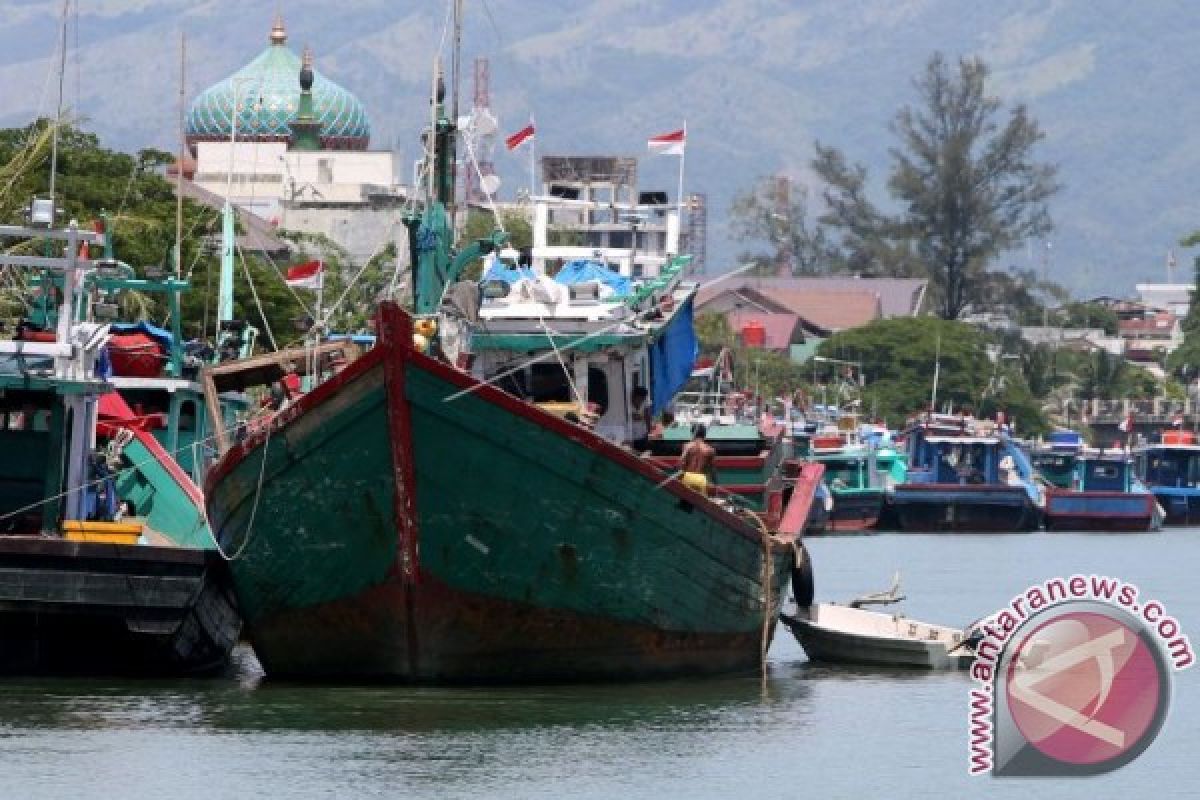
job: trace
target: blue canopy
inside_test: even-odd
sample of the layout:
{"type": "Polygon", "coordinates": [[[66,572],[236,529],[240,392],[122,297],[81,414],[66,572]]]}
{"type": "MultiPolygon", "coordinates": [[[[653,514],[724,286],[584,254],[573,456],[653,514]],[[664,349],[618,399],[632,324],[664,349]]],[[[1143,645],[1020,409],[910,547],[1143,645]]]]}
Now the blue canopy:
{"type": "Polygon", "coordinates": [[[525,267],[509,268],[498,258],[493,260],[483,276],[481,281],[501,281],[507,284],[511,285],[523,279],[537,279],[531,268],[525,267]]]}
{"type": "Polygon", "coordinates": [[[612,288],[616,296],[623,297],[629,295],[632,287],[631,280],[610,269],[602,262],[586,259],[568,261],[555,276],[556,281],[565,285],[570,285],[592,281],[597,281],[612,288]]]}
{"type": "Polygon", "coordinates": [[[652,413],[656,415],[668,406],[675,395],[690,378],[699,348],[693,325],[693,304],[691,297],[681,306],[649,348],[651,384],[652,413]]]}

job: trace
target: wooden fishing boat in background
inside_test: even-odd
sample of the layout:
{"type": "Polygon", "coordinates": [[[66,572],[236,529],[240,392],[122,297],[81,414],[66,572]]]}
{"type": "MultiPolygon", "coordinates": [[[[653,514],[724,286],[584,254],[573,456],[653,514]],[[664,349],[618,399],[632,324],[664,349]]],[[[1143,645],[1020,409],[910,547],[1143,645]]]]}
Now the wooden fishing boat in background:
{"type": "Polygon", "coordinates": [[[831,506],[826,530],[833,532],[852,532],[874,529],[878,524],[884,508],[886,495],[897,485],[904,482],[906,473],[905,456],[887,441],[867,441],[859,436],[857,418],[850,415],[843,418],[849,421],[835,429],[818,432],[812,439],[811,459],[825,466],[824,481],[831,494],[831,506]]]}
{"type": "Polygon", "coordinates": [[[1164,431],[1159,442],[1135,449],[1136,472],[1141,481],[1149,488],[1165,513],[1164,525],[1200,525],[1200,445],[1194,432],[1181,430],[1164,431]]]}
{"type": "Polygon", "coordinates": [[[1039,527],[1044,494],[1034,480],[1032,467],[1020,448],[992,425],[949,415],[932,415],[911,426],[904,434],[907,443],[908,467],[906,482],[895,487],[889,500],[902,531],[1014,532],[1035,530],[1039,527]]]}
{"type": "Polygon", "coordinates": [[[70,230],[5,228],[5,236],[66,240],[68,258],[24,258],[21,266],[36,266],[57,277],[61,300],[42,336],[0,342],[0,671],[21,673],[124,674],[178,675],[210,672],[224,668],[241,629],[226,571],[209,532],[198,488],[117,394],[102,356],[110,327],[93,319],[85,301],[105,266],[78,253],[80,242],[98,243],[99,235],[70,230]]]}
{"type": "Polygon", "coordinates": [[[1164,517],[1154,494],[1136,477],[1132,456],[1124,450],[1081,450],[1073,459],[1072,476],[1067,488],[1053,487],[1047,490],[1044,517],[1046,530],[1057,531],[1147,531],[1160,529],[1164,517]]]}

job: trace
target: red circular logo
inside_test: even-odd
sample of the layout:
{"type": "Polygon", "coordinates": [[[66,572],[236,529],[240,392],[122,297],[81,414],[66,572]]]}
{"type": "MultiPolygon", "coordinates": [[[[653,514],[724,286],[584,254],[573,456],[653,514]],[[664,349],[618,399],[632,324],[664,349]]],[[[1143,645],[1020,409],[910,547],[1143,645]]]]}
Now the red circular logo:
{"type": "Polygon", "coordinates": [[[1067,764],[1093,765],[1119,758],[1156,734],[1165,677],[1147,641],[1122,621],[1101,613],[1079,611],[1061,614],[1034,629],[1019,642],[1006,674],[1006,692],[1012,720],[1027,742],[1048,757],[1067,764]]]}

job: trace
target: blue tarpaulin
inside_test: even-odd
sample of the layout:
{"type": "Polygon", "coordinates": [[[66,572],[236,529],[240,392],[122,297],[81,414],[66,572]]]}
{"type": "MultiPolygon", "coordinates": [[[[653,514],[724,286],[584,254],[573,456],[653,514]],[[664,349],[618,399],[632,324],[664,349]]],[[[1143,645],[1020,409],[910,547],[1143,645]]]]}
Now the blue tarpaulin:
{"type": "Polygon", "coordinates": [[[612,288],[616,296],[623,297],[630,294],[632,285],[630,279],[610,269],[604,264],[597,261],[585,259],[578,259],[566,263],[553,278],[558,282],[565,285],[570,285],[592,281],[597,281],[612,288]]]}
{"type": "Polygon", "coordinates": [[[690,378],[699,348],[693,325],[693,305],[691,297],[679,309],[649,348],[651,384],[652,413],[656,415],[669,406],[672,399],[690,378]]]}
{"type": "Polygon", "coordinates": [[[531,268],[527,267],[508,268],[504,262],[497,258],[492,261],[482,278],[483,281],[501,281],[511,285],[523,279],[535,280],[536,277],[531,268]]]}

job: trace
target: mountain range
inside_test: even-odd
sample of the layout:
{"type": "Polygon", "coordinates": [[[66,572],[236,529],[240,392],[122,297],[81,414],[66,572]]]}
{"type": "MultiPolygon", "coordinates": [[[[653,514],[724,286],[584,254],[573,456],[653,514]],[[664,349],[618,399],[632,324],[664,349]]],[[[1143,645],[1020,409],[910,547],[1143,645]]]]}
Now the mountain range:
{"type": "MultiPolygon", "coordinates": [[[[1190,32],[1200,17],[1200,7],[1188,0],[1131,3],[1121,0],[653,0],[467,0],[462,49],[464,105],[470,105],[472,61],[479,55],[489,59],[491,103],[504,134],[536,118],[538,154],[645,154],[645,139],[687,124],[686,189],[709,194],[709,270],[726,270],[749,245],[731,240],[728,216],[731,199],[761,176],[783,173],[809,183],[813,140],[835,145],[868,167],[876,197],[882,203],[892,137],[888,124],[899,108],[916,100],[912,83],[933,52],[982,56],[993,70],[991,91],[1007,104],[1025,103],[1046,132],[1037,156],[1059,165],[1063,189],[1052,202],[1055,233],[997,261],[993,267],[1033,268],[1083,294],[1126,294],[1136,282],[1166,280],[1168,250],[1176,252],[1176,278],[1191,280],[1178,239],[1200,227],[1200,198],[1192,192],[1200,167],[1200,104],[1188,100],[1200,60],[1190,32]]],[[[180,31],[187,33],[187,98],[233,72],[263,49],[276,10],[285,18],[291,47],[312,46],[319,70],[360,96],[372,117],[373,147],[397,148],[405,164],[416,158],[435,55],[449,56],[446,1],[361,0],[340,4],[303,0],[261,5],[219,0],[84,0],[71,3],[63,103],[110,147],[174,149],[178,122],[180,31]]],[[[56,108],[60,1],[7,0],[0,37],[0,125],[21,125],[56,108]]],[[[675,190],[677,159],[647,156],[641,163],[641,187],[675,190]]],[[[507,195],[528,183],[526,154],[505,154],[502,144],[494,157],[507,195]]]]}

